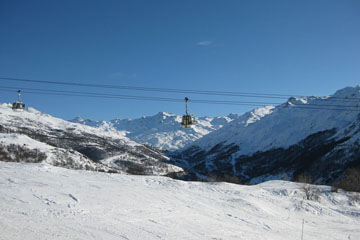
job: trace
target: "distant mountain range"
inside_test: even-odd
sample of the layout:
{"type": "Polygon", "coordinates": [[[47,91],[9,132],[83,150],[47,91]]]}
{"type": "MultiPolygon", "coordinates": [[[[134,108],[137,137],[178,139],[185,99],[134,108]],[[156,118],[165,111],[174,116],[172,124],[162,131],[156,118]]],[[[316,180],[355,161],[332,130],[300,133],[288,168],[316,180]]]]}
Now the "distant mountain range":
{"type": "Polygon", "coordinates": [[[33,162],[40,161],[71,168],[107,171],[117,171],[142,174],[170,175],[190,180],[232,177],[243,183],[256,183],[276,179],[295,180],[305,176],[314,179],[315,183],[330,184],[341,179],[349,168],[360,167],[360,86],[343,88],[331,96],[321,97],[292,97],[279,106],[266,106],[241,115],[233,114],[223,117],[198,117],[196,127],[184,130],[180,125],[182,116],[161,112],[153,116],[134,119],[117,119],[109,121],[98,121],[84,120],[79,117],[70,122],[55,118],[31,108],[23,112],[13,112],[10,104],[0,104],[0,157],[6,161],[17,161],[24,158],[33,162]]]}
{"type": "Polygon", "coordinates": [[[136,142],[146,144],[164,150],[173,151],[182,148],[187,145],[213,131],[218,129],[239,117],[237,114],[230,114],[224,117],[201,117],[196,119],[196,124],[193,128],[187,129],[183,129],[180,124],[181,122],[182,116],[180,116],[164,112],[159,112],[157,115],[133,119],[116,119],[109,121],[99,121],[85,120],[80,117],[74,118],[71,122],[79,123],[90,126],[96,127],[105,131],[108,132],[120,131],[125,136],[136,142]]]}
{"type": "Polygon", "coordinates": [[[241,116],[225,125],[220,129],[212,132],[183,149],[173,154],[174,158],[181,159],[180,163],[193,174],[207,176],[212,175],[219,176],[230,175],[238,177],[240,182],[258,183],[273,179],[295,180],[302,176],[308,176],[318,183],[330,184],[340,179],[348,168],[360,167],[360,86],[355,87],[348,87],[338,91],[334,95],[325,97],[290,97],[287,102],[275,107],[268,107],[256,109],[241,116]]]}

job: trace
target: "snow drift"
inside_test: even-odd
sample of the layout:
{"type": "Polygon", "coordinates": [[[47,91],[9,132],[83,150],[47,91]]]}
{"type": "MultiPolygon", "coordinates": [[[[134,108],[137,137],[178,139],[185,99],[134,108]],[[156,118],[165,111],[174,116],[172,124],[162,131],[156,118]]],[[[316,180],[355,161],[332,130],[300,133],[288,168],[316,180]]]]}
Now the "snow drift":
{"type": "Polygon", "coordinates": [[[102,173],[87,171],[77,171],[40,164],[8,163],[0,162],[0,226],[1,232],[0,239],[37,239],[228,239],[257,239],[274,239],[278,240],[301,239],[303,219],[304,221],[304,239],[360,239],[360,207],[359,195],[354,193],[335,193],[330,191],[330,187],[320,186],[311,186],[311,190],[317,195],[316,201],[307,199],[302,184],[279,181],[273,181],[253,186],[244,186],[222,183],[216,184],[178,181],[164,177],[136,176],[102,173]]]}

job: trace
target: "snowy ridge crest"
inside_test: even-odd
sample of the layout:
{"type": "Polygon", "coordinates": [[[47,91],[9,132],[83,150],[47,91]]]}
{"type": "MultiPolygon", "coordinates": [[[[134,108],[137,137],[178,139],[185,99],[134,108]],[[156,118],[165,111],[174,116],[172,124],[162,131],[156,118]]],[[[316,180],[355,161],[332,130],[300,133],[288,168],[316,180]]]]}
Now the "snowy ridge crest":
{"type": "Polygon", "coordinates": [[[180,163],[184,162],[183,166],[194,174],[200,175],[206,179],[214,175],[220,179],[226,177],[223,175],[235,176],[237,181],[255,184],[264,181],[281,179],[296,180],[305,175],[310,177],[318,184],[332,184],[341,180],[352,167],[360,167],[359,159],[360,145],[360,86],[345,88],[330,96],[322,97],[290,97],[286,103],[273,107],[259,108],[244,114],[221,128],[188,145],[173,154],[174,159],[184,159],[180,163]]]}
{"type": "Polygon", "coordinates": [[[356,87],[348,87],[338,91],[333,95],[325,97],[292,97],[285,103],[275,107],[271,106],[256,109],[250,112],[244,114],[222,128],[213,132],[194,142],[186,147],[196,146],[208,151],[212,147],[221,142],[228,145],[233,144],[240,146],[241,150],[236,155],[251,154],[258,151],[265,151],[274,148],[285,148],[298,142],[308,136],[317,132],[337,128],[341,128],[355,121],[359,115],[360,107],[356,98],[360,99],[360,86],[356,87]],[[359,109],[359,111],[351,111],[355,109],[359,109]]]}
{"type": "Polygon", "coordinates": [[[203,117],[197,118],[197,125],[190,129],[183,129],[180,124],[182,117],[174,114],[164,112],[160,112],[157,114],[152,116],[133,119],[116,119],[109,121],[97,121],[85,120],[77,118],[70,121],[99,128],[105,131],[113,131],[115,130],[121,132],[125,136],[136,142],[142,143],[156,147],[160,149],[173,151],[181,148],[197,139],[198,139],[211,132],[218,129],[239,117],[237,114],[231,114],[225,117],[203,117]]]}
{"type": "Polygon", "coordinates": [[[169,173],[182,171],[182,169],[169,163],[168,158],[161,153],[139,143],[137,143],[127,138],[123,132],[115,131],[106,131],[101,128],[96,128],[77,123],[66,121],[43,113],[31,107],[22,112],[16,112],[11,109],[11,104],[0,104],[0,156],[7,161],[18,161],[45,162],[54,165],[77,169],[107,171],[120,172],[127,172],[136,174],[165,175],[169,173]]]}

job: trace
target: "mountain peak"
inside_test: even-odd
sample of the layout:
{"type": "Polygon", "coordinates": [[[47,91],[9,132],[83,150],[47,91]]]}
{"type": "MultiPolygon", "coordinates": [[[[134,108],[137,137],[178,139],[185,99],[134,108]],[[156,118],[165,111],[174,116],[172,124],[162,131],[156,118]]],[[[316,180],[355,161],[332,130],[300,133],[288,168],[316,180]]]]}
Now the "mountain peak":
{"type": "Polygon", "coordinates": [[[296,105],[306,104],[308,102],[306,97],[291,97],[287,100],[287,104],[298,104],[296,105]]]}
{"type": "Polygon", "coordinates": [[[80,116],[78,116],[73,119],[69,121],[73,122],[82,122],[85,120],[80,116]]]}
{"type": "Polygon", "coordinates": [[[170,113],[164,112],[160,112],[155,115],[156,116],[170,117],[175,116],[175,115],[170,113]]]}
{"type": "Polygon", "coordinates": [[[332,97],[343,98],[349,98],[360,97],[360,85],[358,85],[354,87],[346,87],[335,92],[336,93],[332,95],[332,97]]]}
{"type": "Polygon", "coordinates": [[[112,131],[116,130],[121,132],[134,141],[147,144],[161,149],[174,150],[181,148],[195,140],[196,140],[213,131],[220,128],[239,116],[233,113],[230,117],[205,117],[197,118],[196,128],[190,129],[185,129],[181,128],[181,116],[165,112],[158,112],[157,114],[150,116],[145,116],[140,118],[130,119],[117,119],[109,121],[91,121],[83,120],[76,118],[71,121],[87,125],[100,128],[106,131],[112,131]]]}
{"type": "Polygon", "coordinates": [[[239,117],[240,115],[235,113],[231,113],[226,116],[231,119],[235,119],[239,117]]]}

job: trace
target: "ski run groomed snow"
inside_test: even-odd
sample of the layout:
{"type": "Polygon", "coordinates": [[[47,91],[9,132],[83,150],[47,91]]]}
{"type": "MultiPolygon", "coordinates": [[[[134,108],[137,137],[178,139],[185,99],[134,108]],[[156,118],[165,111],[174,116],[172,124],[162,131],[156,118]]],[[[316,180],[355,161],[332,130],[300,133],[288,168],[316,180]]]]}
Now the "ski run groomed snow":
{"type": "Polygon", "coordinates": [[[302,223],[304,219],[303,239],[327,240],[332,239],[360,239],[360,194],[342,192],[334,193],[326,186],[307,186],[319,196],[317,200],[306,200],[303,184],[280,181],[272,181],[252,186],[246,186],[222,183],[183,182],[164,177],[146,176],[137,176],[73,170],[55,167],[47,164],[15,163],[0,162],[0,240],[65,239],[213,239],[243,239],[250,240],[269,239],[280,240],[301,239],[302,231],[302,223]]]}

